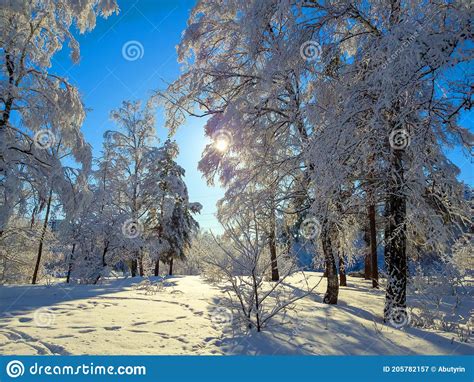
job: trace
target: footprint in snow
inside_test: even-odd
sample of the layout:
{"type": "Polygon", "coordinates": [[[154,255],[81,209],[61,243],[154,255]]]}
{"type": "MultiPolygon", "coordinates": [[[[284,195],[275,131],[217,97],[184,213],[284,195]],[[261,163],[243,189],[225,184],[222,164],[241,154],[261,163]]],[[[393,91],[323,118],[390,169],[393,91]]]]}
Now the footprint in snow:
{"type": "Polygon", "coordinates": [[[97,330],[93,329],[85,329],[77,331],[82,334],[91,333],[89,332],[94,332],[97,330]]]}
{"type": "Polygon", "coordinates": [[[121,329],[121,326],[111,326],[109,327],[104,327],[104,329],[109,331],[113,331],[121,329]]]}
{"type": "Polygon", "coordinates": [[[148,321],[139,321],[141,322],[136,322],[132,323],[132,326],[137,326],[144,325],[150,322],[148,321]]]}

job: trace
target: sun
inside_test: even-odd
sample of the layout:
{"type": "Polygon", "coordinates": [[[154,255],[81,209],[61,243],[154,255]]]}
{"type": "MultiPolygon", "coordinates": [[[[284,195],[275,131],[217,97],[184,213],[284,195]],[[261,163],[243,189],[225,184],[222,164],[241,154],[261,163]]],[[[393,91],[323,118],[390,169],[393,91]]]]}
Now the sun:
{"type": "Polygon", "coordinates": [[[214,142],[214,146],[216,149],[217,150],[222,153],[226,152],[229,147],[229,144],[228,140],[222,137],[220,137],[214,142]]]}

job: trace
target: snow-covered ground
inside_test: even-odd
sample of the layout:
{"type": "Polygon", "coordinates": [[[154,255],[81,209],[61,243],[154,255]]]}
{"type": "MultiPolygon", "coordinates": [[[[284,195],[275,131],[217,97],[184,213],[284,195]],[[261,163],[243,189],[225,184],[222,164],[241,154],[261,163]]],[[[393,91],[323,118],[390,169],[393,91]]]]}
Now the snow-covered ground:
{"type": "MultiPolygon", "coordinates": [[[[245,334],[232,328],[231,316],[226,320],[212,318],[225,295],[220,289],[207,283],[198,276],[176,276],[166,280],[165,289],[152,295],[132,287],[141,279],[110,280],[100,285],[76,285],[57,284],[50,286],[0,286],[0,354],[292,354],[448,354],[473,354],[472,343],[461,343],[455,334],[425,330],[409,327],[399,330],[383,324],[381,317],[384,296],[382,291],[372,290],[366,280],[348,277],[348,287],[341,288],[339,305],[335,306],[322,305],[322,293],[325,289],[325,280],[319,285],[315,295],[303,298],[284,320],[285,324],[276,322],[261,333],[245,334]]],[[[316,284],[321,275],[313,272],[308,278],[316,284]]],[[[290,285],[297,285],[299,280],[290,280],[290,285]]],[[[472,305],[464,308],[472,312],[472,305]]]]}

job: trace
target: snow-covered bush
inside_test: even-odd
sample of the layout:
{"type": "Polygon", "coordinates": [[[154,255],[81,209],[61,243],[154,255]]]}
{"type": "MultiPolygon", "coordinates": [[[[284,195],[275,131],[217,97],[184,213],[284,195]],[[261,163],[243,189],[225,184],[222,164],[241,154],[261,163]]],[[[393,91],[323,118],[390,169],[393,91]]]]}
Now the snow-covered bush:
{"type": "MultiPolygon", "coordinates": [[[[293,266],[285,266],[284,270],[280,269],[279,280],[268,282],[268,273],[272,268],[272,258],[269,252],[269,238],[261,231],[257,220],[250,215],[242,215],[233,219],[232,223],[228,223],[225,227],[226,231],[225,235],[230,242],[226,245],[215,238],[215,242],[222,252],[222,256],[207,258],[208,263],[221,280],[221,286],[227,293],[228,297],[223,303],[237,312],[241,324],[250,329],[262,330],[274,317],[292,307],[293,303],[311,293],[313,289],[307,283],[303,282],[300,289],[291,288],[286,285],[286,279],[298,271],[296,260],[293,261],[293,266]]],[[[277,254],[277,261],[283,256],[277,254]]]]}
{"type": "Polygon", "coordinates": [[[465,234],[457,240],[452,249],[453,254],[452,257],[452,263],[456,270],[459,272],[461,276],[468,276],[472,277],[474,272],[474,235],[470,234],[465,234]]]}
{"type": "Polygon", "coordinates": [[[468,281],[459,270],[451,257],[418,267],[411,277],[408,287],[410,309],[411,313],[411,325],[425,328],[429,328],[456,333],[462,341],[467,340],[473,323],[469,310],[469,303],[472,299],[473,289],[472,281],[468,281]]]}

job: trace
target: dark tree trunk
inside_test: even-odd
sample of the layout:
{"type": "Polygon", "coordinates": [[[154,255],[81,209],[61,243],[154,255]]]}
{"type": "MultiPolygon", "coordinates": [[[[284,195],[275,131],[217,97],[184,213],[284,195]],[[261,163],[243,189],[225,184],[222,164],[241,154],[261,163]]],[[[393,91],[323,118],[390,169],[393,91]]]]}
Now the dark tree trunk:
{"type": "MultiPolygon", "coordinates": [[[[104,244],[104,247],[102,257],[102,268],[105,268],[107,265],[105,258],[106,260],[106,255],[108,251],[109,243],[107,240],[104,244]]],[[[97,283],[100,279],[101,275],[99,273],[96,278],[94,282],[94,284],[98,284],[97,283]]]]}
{"type": "Polygon", "coordinates": [[[387,257],[388,269],[387,268],[388,277],[384,313],[384,320],[389,320],[393,317],[404,313],[406,308],[407,265],[406,246],[406,198],[404,194],[404,172],[402,160],[402,151],[398,150],[393,152],[392,157],[392,169],[395,176],[391,178],[391,184],[389,189],[387,205],[388,211],[388,218],[386,230],[387,235],[385,252],[387,257]]]}
{"type": "Polygon", "coordinates": [[[339,276],[340,286],[347,286],[346,272],[345,267],[344,257],[342,256],[343,255],[339,256],[339,276]]]}
{"type": "Polygon", "coordinates": [[[169,265],[169,275],[172,276],[173,272],[173,260],[175,259],[171,258],[169,265]]]}
{"type": "Polygon", "coordinates": [[[110,242],[106,242],[104,245],[104,247],[102,257],[102,267],[106,267],[107,265],[106,261],[105,258],[106,260],[106,255],[108,251],[109,243],[110,242]]]}
{"type": "Polygon", "coordinates": [[[138,267],[137,263],[137,259],[132,259],[131,264],[131,276],[134,277],[137,275],[137,269],[138,267]]]}
{"type": "Polygon", "coordinates": [[[12,95],[12,87],[18,85],[15,85],[14,71],[15,69],[14,59],[9,51],[5,50],[5,66],[8,72],[8,74],[10,89],[8,96],[5,94],[2,98],[6,99],[4,105],[5,105],[3,110],[2,117],[0,120],[0,126],[1,132],[8,125],[11,111],[13,104],[14,99],[12,95]]]}
{"type": "Polygon", "coordinates": [[[157,259],[155,263],[154,272],[154,276],[159,276],[160,268],[159,261],[161,260],[157,259]]]}
{"type": "Polygon", "coordinates": [[[390,217],[390,207],[389,198],[387,197],[385,201],[384,212],[384,260],[385,272],[388,276],[390,267],[389,261],[388,250],[388,239],[390,236],[390,223],[389,225],[390,217]]]}
{"type": "Polygon", "coordinates": [[[279,281],[279,274],[277,260],[276,240],[274,219],[272,219],[271,229],[270,234],[269,246],[271,259],[272,279],[272,281],[279,281]]]}
{"type": "Polygon", "coordinates": [[[138,260],[139,269],[139,273],[142,278],[144,276],[144,273],[143,258],[141,255],[138,260]]]}
{"type": "Polygon", "coordinates": [[[370,255],[372,287],[377,289],[379,286],[378,266],[377,251],[377,246],[376,223],[376,215],[375,206],[371,203],[368,208],[369,223],[370,229],[370,255]]]}
{"type": "Polygon", "coordinates": [[[66,283],[68,283],[70,282],[70,278],[72,270],[73,262],[73,258],[75,250],[75,248],[76,244],[74,243],[72,247],[72,249],[70,257],[68,264],[68,268],[66,280],[66,283]]]}
{"type": "MultiPolygon", "coordinates": [[[[371,266],[370,249],[366,252],[366,253],[364,257],[364,279],[369,280],[371,279],[371,266]]],[[[368,248],[370,248],[370,235],[369,232],[371,230],[366,228],[364,232],[364,241],[365,241],[368,248]]]]}
{"type": "Polygon", "coordinates": [[[327,273],[327,289],[324,297],[323,302],[327,304],[337,304],[339,288],[338,278],[335,260],[334,255],[332,249],[332,245],[330,235],[329,223],[327,221],[323,223],[322,234],[322,244],[323,250],[325,257],[325,261],[327,273]]]}
{"type": "Polygon", "coordinates": [[[51,204],[52,200],[52,195],[53,191],[51,187],[50,190],[47,203],[47,204],[45,217],[39,244],[36,262],[34,271],[32,279],[32,284],[36,284],[40,265],[42,255],[44,239],[46,234],[49,217],[51,204]]]}

